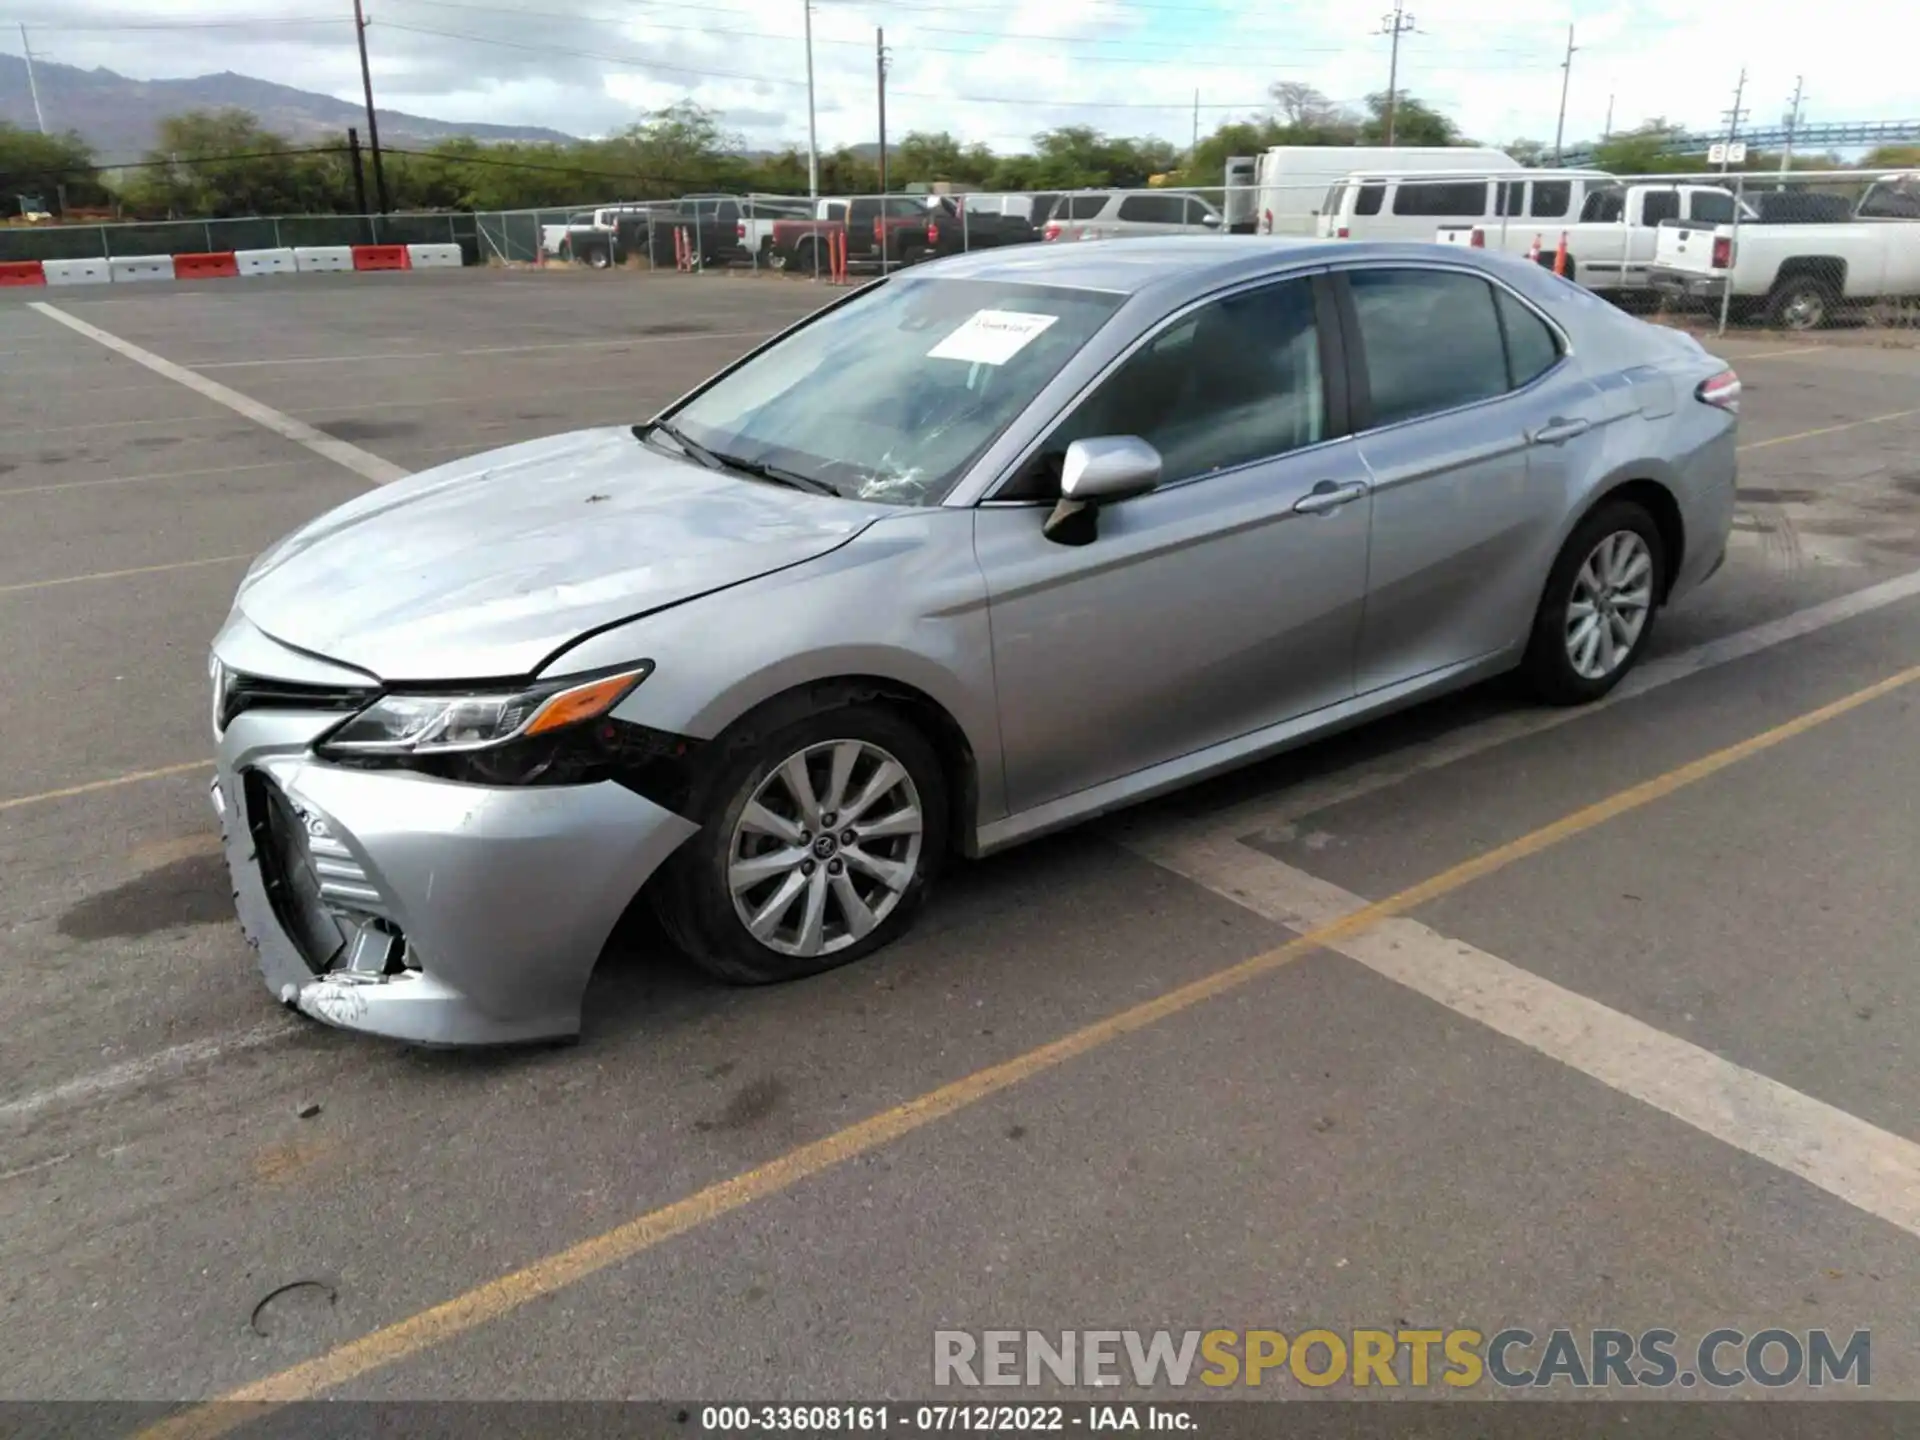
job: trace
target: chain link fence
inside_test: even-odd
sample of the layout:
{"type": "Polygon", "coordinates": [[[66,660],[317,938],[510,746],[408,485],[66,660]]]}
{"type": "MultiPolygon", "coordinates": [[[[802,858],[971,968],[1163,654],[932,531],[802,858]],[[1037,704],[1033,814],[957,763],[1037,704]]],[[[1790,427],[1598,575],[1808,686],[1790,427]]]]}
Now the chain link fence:
{"type": "MultiPolygon", "coordinates": [[[[571,248],[557,243],[565,228],[548,231],[547,259],[706,272],[750,270],[827,283],[852,283],[941,256],[1013,245],[1078,243],[1157,235],[1238,236],[1457,244],[1522,255],[1627,308],[1723,328],[1730,324],[1761,323],[1796,331],[1842,325],[1920,326],[1920,176],[1853,170],[1795,170],[1777,174],[1690,172],[1619,176],[1596,171],[1435,171],[1325,176],[1240,186],[1027,192],[695,199],[631,207],[602,232],[575,230],[571,248]]],[[[503,259],[537,258],[542,226],[559,226],[556,216],[497,216],[503,259]]]]}
{"type": "Polygon", "coordinates": [[[1261,176],[1267,183],[1212,187],[832,196],[712,195],[563,209],[370,216],[307,216],[0,229],[0,260],[71,259],[303,246],[458,242],[469,264],[571,264],[707,273],[744,271],[846,284],[947,255],[1015,245],[1080,243],[1154,235],[1247,236],[1452,243],[1524,255],[1629,308],[1697,318],[1715,327],[1758,321],[1794,331],[1858,323],[1920,328],[1920,175],[1849,170],[1611,175],[1596,171],[1430,170],[1337,174],[1316,156],[1322,174],[1261,176]]]}

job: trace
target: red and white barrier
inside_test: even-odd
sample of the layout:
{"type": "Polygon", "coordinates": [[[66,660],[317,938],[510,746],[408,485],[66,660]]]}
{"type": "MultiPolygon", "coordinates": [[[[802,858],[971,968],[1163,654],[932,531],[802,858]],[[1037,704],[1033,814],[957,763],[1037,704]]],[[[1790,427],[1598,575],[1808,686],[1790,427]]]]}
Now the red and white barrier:
{"type": "Polygon", "coordinates": [[[243,277],[276,274],[291,274],[297,271],[295,252],[290,248],[236,251],[235,258],[238,274],[243,277]]]}
{"type": "Polygon", "coordinates": [[[240,274],[235,252],[203,252],[179,254],[172,257],[174,279],[232,278],[240,274]]]}
{"type": "Polygon", "coordinates": [[[110,280],[115,283],[156,280],[171,280],[175,278],[174,261],[172,255],[148,255],[142,256],[113,257],[108,263],[110,280]]]}
{"type": "Polygon", "coordinates": [[[324,247],[296,247],[293,252],[297,271],[301,273],[327,273],[350,272],[355,269],[353,246],[329,246],[324,247]]]}
{"type": "Polygon", "coordinates": [[[464,256],[459,244],[409,244],[406,248],[412,268],[461,268],[464,264],[464,256]]]}
{"type": "Polygon", "coordinates": [[[411,268],[407,245],[401,244],[387,245],[356,245],[352,247],[352,267],[356,272],[404,270],[411,268]]]}
{"type": "Polygon", "coordinates": [[[82,259],[78,260],[53,260],[41,262],[47,285],[53,286],[109,283],[111,276],[107,259],[82,259]]]}
{"type": "Polygon", "coordinates": [[[0,287],[61,286],[167,280],[191,280],[303,273],[341,273],[463,267],[466,259],[458,243],[334,246],[56,260],[0,261],[0,287]]]}

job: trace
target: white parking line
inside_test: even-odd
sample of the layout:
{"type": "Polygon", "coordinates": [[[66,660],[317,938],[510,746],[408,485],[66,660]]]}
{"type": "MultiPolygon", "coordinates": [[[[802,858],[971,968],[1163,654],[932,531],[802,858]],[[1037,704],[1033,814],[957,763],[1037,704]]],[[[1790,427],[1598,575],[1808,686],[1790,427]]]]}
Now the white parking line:
{"type": "Polygon", "coordinates": [[[0,1121],[15,1122],[30,1119],[46,1109],[95,1101],[114,1092],[137,1087],[221,1057],[288,1038],[300,1032],[300,1024],[281,1020],[223,1037],[210,1037],[176,1045],[150,1055],[118,1064],[0,1104],[0,1121]]]}
{"type": "MultiPolygon", "coordinates": [[[[1600,701],[1578,708],[1519,710],[1494,716],[1420,743],[1214,811],[1178,827],[1185,834],[1227,833],[1246,834],[1258,829],[1292,823],[1301,818],[1361,798],[1508,743],[1557,728],[1677,681],[1920,595],[1920,569],[1764,623],[1645,663],[1600,701]]],[[[1160,830],[1169,828],[1166,822],[1135,822],[1124,816],[1113,823],[1122,831],[1147,823],[1160,830]]]]}
{"type": "Polygon", "coordinates": [[[285,366],[369,363],[389,361],[476,357],[544,352],[619,348],[637,346],[707,341],[770,338],[776,331],[759,330],[742,332],[702,332],[668,335],[634,335],[616,338],[473,348],[433,352],[379,352],[356,354],[202,362],[199,369],[262,368],[285,366]]]}
{"type": "MultiPolygon", "coordinates": [[[[1791,1174],[1915,1236],[1920,1236],[1920,1145],[1876,1126],[1406,917],[1399,916],[1349,936],[1334,935],[1324,946],[1448,1008],[1694,1128],[1791,1174]]],[[[1253,912],[1299,931],[1317,930],[1366,907],[1367,901],[1229,839],[1145,843],[1138,853],[1253,912]]]]}
{"type": "Polygon", "coordinates": [[[378,485],[404,478],[410,472],[370,452],[327,435],[305,423],[116,336],[47,303],[35,301],[29,307],[105,347],[217,403],[378,485]]]}

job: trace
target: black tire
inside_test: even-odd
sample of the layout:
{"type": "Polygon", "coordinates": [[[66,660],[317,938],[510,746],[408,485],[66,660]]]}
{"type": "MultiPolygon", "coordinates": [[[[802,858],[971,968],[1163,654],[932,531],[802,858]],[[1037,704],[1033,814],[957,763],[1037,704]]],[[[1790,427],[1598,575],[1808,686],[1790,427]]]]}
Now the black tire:
{"type": "Polygon", "coordinates": [[[815,238],[804,241],[797,247],[792,268],[815,278],[830,271],[831,265],[825,245],[815,238]]]}
{"type": "Polygon", "coordinates": [[[1767,320],[1775,328],[1797,332],[1820,329],[1832,320],[1838,301],[1833,286],[1811,274],[1799,274],[1777,282],[1767,301],[1767,320]]]}
{"type": "Polygon", "coordinates": [[[588,249],[581,258],[592,269],[603,270],[611,267],[612,263],[611,249],[604,247],[594,247],[588,249]]]}
{"type": "MultiPolygon", "coordinates": [[[[673,857],[653,888],[654,906],[669,939],[700,969],[725,982],[749,985],[775,983],[814,975],[856,961],[891,943],[911,926],[945,858],[950,804],[945,776],[937,753],[919,729],[899,712],[880,704],[856,703],[819,710],[757,733],[749,727],[731,739],[716,742],[722,756],[693,799],[688,811],[703,827],[673,857]],[[736,828],[750,801],[789,758],[838,741],[856,741],[883,750],[903,767],[919,802],[922,821],[916,870],[886,915],[865,935],[844,944],[844,923],[838,948],[807,956],[772,948],[755,938],[736,909],[729,879],[736,828]]],[[[746,903],[767,898],[749,889],[746,903]]],[[[845,909],[832,901],[844,922],[845,909]]]]}
{"type": "Polygon", "coordinates": [[[1564,546],[1551,571],[1535,619],[1521,671],[1534,696],[1547,704],[1565,706],[1590,703],[1609,693],[1639,661],[1653,633],[1666,584],[1668,560],[1658,525],[1644,507],[1628,499],[1605,502],[1579,524],[1564,546]],[[1635,640],[1611,671],[1600,677],[1585,676],[1576,669],[1568,645],[1569,612],[1579,572],[1603,541],[1621,532],[1632,532],[1644,543],[1651,558],[1650,593],[1646,617],[1635,640]]]}

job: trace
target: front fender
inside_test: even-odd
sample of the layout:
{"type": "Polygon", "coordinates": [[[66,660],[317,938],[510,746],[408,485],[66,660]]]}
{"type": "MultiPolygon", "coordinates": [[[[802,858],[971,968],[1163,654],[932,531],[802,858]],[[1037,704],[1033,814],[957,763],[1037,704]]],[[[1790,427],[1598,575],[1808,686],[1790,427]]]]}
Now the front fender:
{"type": "Polygon", "coordinates": [[[765,702],[799,687],[836,679],[878,680],[918,691],[944,710],[965,737],[978,764],[978,824],[1004,817],[1000,732],[985,582],[973,550],[973,511],[956,508],[903,509],[826,555],[594,634],[554,657],[544,673],[560,675],[651,659],[655,671],[613,713],[617,719],[701,740],[710,740],[765,702]]]}

